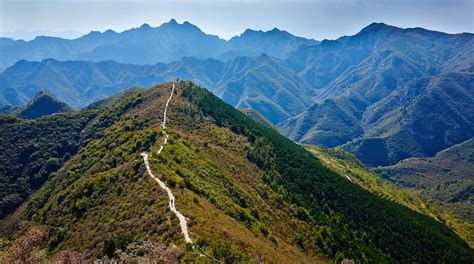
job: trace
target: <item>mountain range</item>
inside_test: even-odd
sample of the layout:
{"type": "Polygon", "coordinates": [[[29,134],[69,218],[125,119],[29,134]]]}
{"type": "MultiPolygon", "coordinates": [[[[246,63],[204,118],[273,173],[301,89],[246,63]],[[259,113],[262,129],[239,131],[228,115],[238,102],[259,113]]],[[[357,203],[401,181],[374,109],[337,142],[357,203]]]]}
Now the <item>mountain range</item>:
{"type": "MultiPolygon", "coordinates": [[[[437,152],[468,139],[474,135],[474,98],[473,94],[474,50],[474,35],[468,33],[452,35],[418,28],[403,29],[374,22],[355,35],[314,43],[275,29],[267,32],[246,30],[242,35],[225,42],[234,49],[247,50],[253,45],[255,52],[265,52],[269,54],[241,56],[224,61],[211,58],[201,59],[188,57],[174,62],[140,66],[109,61],[99,62],[44,60],[40,62],[19,61],[0,74],[0,103],[16,106],[25,103],[40,90],[47,89],[56,97],[77,108],[81,108],[92,102],[114,94],[130,86],[149,86],[155,83],[179,78],[192,80],[206,87],[225,101],[238,108],[252,108],[277,125],[281,133],[298,142],[333,147],[339,146],[353,153],[367,165],[376,166],[392,165],[406,158],[434,156],[437,152]]],[[[120,33],[120,39],[131,41],[133,34],[150,34],[140,39],[153,43],[151,36],[165,34],[160,32],[174,32],[173,38],[187,38],[179,41],[181,45],[188,45],[195,35],[213,39],[189,23],[179,24],[172,20],[157,28],[145,26],[120,33]]],[[[95,34],[101,39],[108,34],[116,34],[104,32],[95,34]]],[[[178,46],[172,49],[183,55],[191,54],[176,51],[178,46]]],[[[94,60],[106,59],[97,55],[94,60]]],[[[123,44],[133,51],[133,46],[123,44]]],[[[92,33],[82,38],[88,39],[92,33]]]]}
{"type": "Polygon", "coordinates": [[[230,61],[224,62],[212,59],[200,60],[193,58],[185,58],[180,61],[171,63],[160,63],[153,66],[142,66],[127,64],[122,64],[111,61],[98,62],[72,61],[61,62],[53,59],[48,59],[38,62],[19,61],[0,74],[0,102],[16,106],[26,103],[39,91],[46,89],[52,93],[55,97],[77,108],[82,108],[93,102],[114,94],[126,88],[133,86],[150,86],[156,83],[177,79],[191,79],[204,86],[234,106],[241,108],[253,108],[261,113],[274,123],[278,123],[305,110],[311,103],[310,99],[305,96],[311,92],[311,86],[299,77],[293,74],[281,60],[265,55],[261,55],[254,57],[239,57],[230,61]]]}
{"type": "Polygon", "coordinates": [[[317,41],[294,36],[285,31],[280,30],[276,28],[266,32],[261,31],[247,30],[239,36],[234,37],[227,41],[213,35],[206,34],[193,24],[186,22],[179,24],[173,19],[156,28],[147,24],[119,33],[112,30],[101,32],[93,31],[79,38],[70,40],[53,37],[40,36],[30,41],[16,40],[5,38],[0,38],[0,70],[22,59],[33,60],[41,60],[49,58],[54,58],[60,60],[84,60],[95,61],[112,60],[123,63],[146,64],[155,64],[159,62],[170,62],[179,60],[184,57],[211,58],[226,60],[241,56],[254,56],[263,52],[278,58],[282,58],[300,46],[317,44],[317,41]]]}
{"type": "Polygon", "coordinates": [[[289,65],[298,71],[298,75],[316,87],[315,103],[304,112],[279,124],[280,131],[293,140],[330,147],[340,146],[352,152],[365,163],[372,166],[389,165],[406,158],[417,156],[431,156],[448,147],[473,137],[474,113],[474,34],[466,34],[451,35],[418,28],[410,29],[402,29],[382,24],[372,24],[354,36],[332,41],[323,41],[320,45],[300,48],[295,52],[298,56],[291,56],[287,59],[289,65]]]}

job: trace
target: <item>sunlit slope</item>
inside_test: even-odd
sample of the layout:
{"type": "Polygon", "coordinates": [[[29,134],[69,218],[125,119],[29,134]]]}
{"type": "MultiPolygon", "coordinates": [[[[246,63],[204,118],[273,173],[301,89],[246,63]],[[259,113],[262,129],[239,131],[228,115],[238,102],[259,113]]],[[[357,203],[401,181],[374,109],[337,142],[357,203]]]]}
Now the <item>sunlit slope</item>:
{"type": "MultiPolygon", "coordinates": [[[[94,118],[86,125],[81,134],[79,151],[64,164],[29,201],[23,219],[38,228],[43,228],[44,238],[39,239],[35,249],[23,251],[32,256],[41,248],[47,260],[62,256],[67,252],[87,253],[91,259],[108,257],[121,261],[134,254],[133,248],[141,248],[142,257],[152,260],[154,251],[145,245],[151,244],[164,249],[173,261],[208,261],[213,258],[226,262],[251,262],[261,260],[272,262],[314,262],[347,258],[380,263],[434,261],[470,262],[474,256],[469,246],[445,225],[396,203],[377,196],[350,182],[327,168],[309,152],[271,129],[265,128],[205,90],[189,82],[178,82],[176,86],[176,93],[170,101],[166,129],[169,138],[161,153],[157,154],[166,134],[162,132],[163,113],[166,101],[170,96],[172,84],[168,83],[146,90],[138,90],[119,101],[114,101],[98,109],[94,118]],[[143,160],[139,155],[143,152],[148,153],[153,174],[165,183],[172,191],[176,200],[176,208],[186,217],[189,234],[194,243],[186,245],[177,219],[169,209],[168,196],[146,172],[143,160]]],[[[10,257],[24,233],[20,232],[10,238],[4,254],[10,257]]]]}
{"type": "Polygon", "coordinates": [[[434,202],[429,202],[413,191],[403,189],[389,182],[366,167],[362,164],[351,154],[337,148],[327,149],[312,145],[304,145],[304,147],[316,156],[326,166],[336,172],[341,176],[350,181],[366,189],[379,196],[403,205],[411,209],[429,216],[443,223],[452,228],[455,232],[469,243],[472,247],[474,244],[474,225],[447,211],[438,204],[434,202]]]}

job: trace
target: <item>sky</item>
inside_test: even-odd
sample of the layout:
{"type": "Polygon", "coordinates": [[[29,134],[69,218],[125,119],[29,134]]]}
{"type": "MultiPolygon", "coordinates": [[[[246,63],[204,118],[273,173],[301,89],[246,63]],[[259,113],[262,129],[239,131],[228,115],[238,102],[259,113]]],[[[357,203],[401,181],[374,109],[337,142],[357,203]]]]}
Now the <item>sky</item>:
{"type": "Polygon", "coordinates": [[[78,37],[93,30],[104,31],[110,28],[118,32],[147,23],[155,27],[174,18],[180,23],[188,21],[198,26],[205,32],[226,39],[241,34],[246,28],[265,30],[270,30],[276,27],[296,35],[318,40],[333,39],[345,35],[353,35],[372,22],[381,22],[400,27],[419,27],[451,33],[474,32],[474,0],[292,0],[117,0],[0,0],[0,36],[27,39],[31,39],[38,35],[52,35],[67,38],[78,37]]]}

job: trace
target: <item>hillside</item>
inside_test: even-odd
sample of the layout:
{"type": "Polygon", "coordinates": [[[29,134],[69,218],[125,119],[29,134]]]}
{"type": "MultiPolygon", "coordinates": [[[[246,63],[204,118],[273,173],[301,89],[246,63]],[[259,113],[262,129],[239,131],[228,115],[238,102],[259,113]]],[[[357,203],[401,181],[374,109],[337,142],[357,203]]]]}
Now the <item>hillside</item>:
{"type": "Polygon", "coordinates": [[[251,108],[260,113],[273,123],[278,123],[305,110],[311,103],[308,94],[311,94],[311,86],[303,80],[294,75],[289,68],[284,65],[282,61],[266,55],[261,55],[257,57],[239,57],[234,60],[229,62],[224,66],[221,79],[211,91],[226,102],[238,108],[251,108]]]}
{"type": "Polygon", "coordinates": [[[14,112],[18,117],[28,119],[37,118],[42,116],[60,113],[66,112],[73,111],[73,108],[64,103],[59,101],[50,95],[49,92],[41,91],[29,102],[25,105],[17,108],[14,112]]]}
{"type": "Polygon", "coordinates": [[[79,38],[70,40],[55,37],[39,36],[30,41],[16,40],[1,38],[2,42],[0,46],[0,71],[20,60],[33,60],[38,61],[50,58],[61,60],[82,60],[97,61],[112,60],[124,63],[143,64],[155,64],[159,62],[167,63],[180,60],[185,57],[192,57],[204,59],[209,58],[217,58],[228,60],[240,56],[254,56],[263,52],[280,58],[295,50],[301,45],[312,45],[318,42],[289,34],[288,32],[275,29],[268,32],[247,30],[242,34],[227,41],[213,35],[206,34],[196,26],[186,21],[181,24],[173,19],[157,27],[152,27],[147,24],[121,32],[116,32],[112,30],[107,30],[103,32],[93,31],[79,38]]]}
{"type": "MultiPolygon", "coordinates": [[[[381,197],[403,205],[411,209],[429,216],[451,227],[455,232],[469,243],[472,248],[474,244],[474,222],[471,214],[470,218],[456,212],[452,213],[451,210],[446,210],[446,206],[438,203],[423,193],[420,195],[408,189],[402,188],[384,179],[373,171],[362,164],[351,154],[338,148],[327,149],[312,145],[304,145],[304,147],[312,153],[327,167],[335,171],[342,177],[381,197]]],[[[470,208],[464,211],[469,212],[470,208]]],[[[379,171],[383,173],[383,170],[376,170],[379,171]]]]}
{"type": "Polygon", "coordinates": [[[275,132],[260,125],[203,89],[189,82],[178,82],[176,88],[170,83],[139,91],[94,111],[93,116],[81,133],[79,150],[58,170],[50,175],[48,180],[23,208],[20,219],[29,221],[14,235],[3,238],[4,261],[17,257],[29,260],[45,258],[62,259],[72,256],[83,259],[110,257],[123,260],[134,254],[142,258],[150,258],[159,251],[170,261],[194,261],[199,258],[215,258],[227,263],[265,260],[267,262],[315,262],[348,258],[380,263],[453,261],[461,263],[474,260],[474,251],[449,228],[433,219],[370,193],[323,166],[319,160],[301,147],[275,132]],[[186,218],[190,239],[194,243],[186,245],[180,226],[181,218],[177,218],[167,205],[177,208],[186,218]],[[150,175],[150,171],[167,185],[174,195],[173,202],[168,202],[169,196],[150,175]],[[142,152],[149,155],[150,168],[145,167],[142,152]]]}
{"type": "Polygon", "coordinates": [[[6,116],[0,115],[0,191],[0,217],[4,217],[15,209],[24,201],[48,179],[49,174],[57,170],[73,155],[77,152],[79,145],[80,133],[91,116],[88,112],[83,112],[79,113],[73,112],[29,120],[21,119],[10,116],[6,116]]]}
{"type": "Polygon", "coordinates": [[[155,34],[167,36],[173,32],[173,41],[184,39],[185,43],[174,44],[169,50],[181,55],[177,61],[152,65],[135,65],[112,62],[59,61],[50,58],[39,62],[19,61],[0,74],[0,105],[18,106],[27,102],[39,91],[47,87],[55,97],[76,108],[82,108],[95,101],[112,95],[132,86],[150,86],[155,83],[174,80],[178,77],[191,80],[206,87],[225,101],[241,109],[252,108],[276,125],[281,133],[298,142],[332,147],[339,146],[354,154],[368,166],[389,166],[409,157],[432,157],[438,152],[474,136],[473,82],[474,34],[449,34],[418,28],[403,29],[381,23],[373,23],[355,35],[332,40],[325,40],[318,44],[277,29],[266,32],[249,30],[225,43],[245,51],[221,60],[213,59],[213,55],[193,55],[177,48],[202,43],[194,38],[209,37],[189,23],[179,24],[172,21],[157,28],[146,26],[120,33],[107,32],[90,34],[80,39],[108,39],[146,36],[155,34]],[[265,52],[273,56],[258,53],[265,52]]]}

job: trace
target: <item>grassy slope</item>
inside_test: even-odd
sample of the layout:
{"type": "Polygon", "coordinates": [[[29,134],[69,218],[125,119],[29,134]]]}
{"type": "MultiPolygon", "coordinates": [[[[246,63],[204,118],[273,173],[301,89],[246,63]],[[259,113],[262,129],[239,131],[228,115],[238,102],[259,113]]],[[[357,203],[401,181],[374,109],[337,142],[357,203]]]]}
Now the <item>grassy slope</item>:
{"type": "MultiPolygon", "coordinates": [[[[143,163],[139,156],[140,151],[155,153],[160,142],[162,110],[170,89],[170,84],[131,95],[125,100],[104,109],[85,129],[83,145],[78,153],[58,171],[34,197],[29,204],[27,212],[35,224],[49,227],[45,245],[52,257],[66,251],[87,251],[95,258],[103,255],[107,241],[127,241],[142,240],[158,242],[172,249],[175,244],[185,259],[195,260],[198,256],[184,246],[177,219],[168,209],[166,195],[145,172],[143,163]]],[[[197,108],[182,98],[175,96],[170,104],[168,130],[170,137],[169,143],[159,157],[151,153],[151,163],[154,172],[172,188],[177,200],[177,206],[189,219],[189,228],[192,239],[210,255],[230,261],[248,261],[260,256],[269,261],[293,261],[308,262],[321,261],[325,259],[314,245],[308,245],[305,252],[292,241],[298,233],[302,234],[309,228],[308,224],[295,217],[296,208],[281,203],[275,198],[280,196],[261,185],[261,170],[246,159],[245,152],[249,145],[245,137],[234,134],[228,128],[216,126],[212,121],[202,116],[197,108]]]]}
{"type": "Polygon", "coordinates": [[[408,190],[405,190],[385,180],[364,166],[352,155],[338,148],[331,149],[327,149],[312,145],[305,145],[305,148],[311,152],[329,168],[337,172],[342,176],[347,175],[356,184],[386,199],[396,202],[414,210],[427,215],[439,221],[444,223],[453,229],[458,235],[464,239],[473,247],[474,245],[474,224],[466,221],[455,215],[446,211],[443,207],[436,203],[428,202],[417,194],[408,190]]]}
{"type": "MultiPolygon", "coordinates": [[[[327,169],[311,154],[274,131],[261,126],[208,92],[188,82],[181,82],[170,107],[168,129],[171,139],[160,156],[151,154],[151,164],[154,172],[174,190],[178,207],[189,219],[189,230],[194,241],[210,255],[230,262],[255,260],[262,257],[268,261],[288,262],[292,261],[311,262],[324,260],[322,253],[337,260],[345,257],[375,262],[420,261],[449,261],[468,262],[474,257],[472,250],[447,227],[395,203],[379,198],[360,188],[343,180],[340,176],[327,169]]],[[[140,92],[101,110],[97,117],[86,126],[80,151],[60,170],[54,174],[30,202],[26,211],[27,218],[47,229],[47,237],[39,247],[46,248],[49,255],[55,255],[68,250],[87,251],[94,257],[114,253],[110,249],[126,248],[126,244],[138,240],[154,241],[173,251],[180,251],[184,260],[193,260],[199,256],[183,243],[176,218],[167,209],[167,197],[145,173],[139,154],[142,150],[154,154],[159,144],[162,110],[170,89],[170,83],[157,88],[140,92]]],[[[13,246],[5,245],[9,252],[19,240],[12,242],[13,246]]]]}

